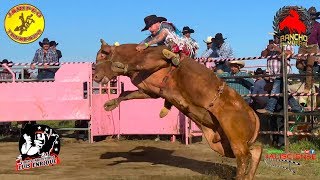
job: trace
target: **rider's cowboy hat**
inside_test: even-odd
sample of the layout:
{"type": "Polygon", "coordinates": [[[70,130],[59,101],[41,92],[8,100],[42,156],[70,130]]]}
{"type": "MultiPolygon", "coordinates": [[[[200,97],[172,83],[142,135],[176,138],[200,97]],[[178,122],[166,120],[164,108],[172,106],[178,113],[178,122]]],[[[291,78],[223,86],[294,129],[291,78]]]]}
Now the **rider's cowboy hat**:
{"type": "Polygon", "coordinates": [[[163,17],[158,17],[155,15],[150,15],[144,18],[145,26],[141,31],[144,31],[149,29],[149,26],[150,28],[153,24],[164,21],[167,21],[167,19],[163,17]]]}
{"type": "Polygon", "coordinates": [[[238,61],[234,60],[236,61],[231,61],[227,62],[227,65],[230,66],[231,64],[235,64],[239,65],[240,69],[244,67],[245,66],[245,62],[243,61],[238,61]]]}
{"type": "Polygon", "coordinates": [[[217,33],[215,36],[215,38],[212,38],[216,41],[223,41],[228,38],[223,38],[223,37],[222,33],[217,33]]]}
{"type": "Polygon", "coordinates": [[[7,59],[3,59],[0,63],[1,64],[7,64],[10,68],[12,65],[13,62],[12,61],[8,61],[7,59]],[[9,65],[10,63],[11,65],[9,65]]]}
{"type": "Polygon", "coordinates": [[[56,46],[60,43],[56,43],[56,41],[50,41],[50,47],[52,46],[56,46]]]}
{"type": "Polygon", "coordinates": [[[320,12],[317,12],[316,8],[313,6],[308,9],[308,13],[310,14],[310,18],[313,19],[320,19],[319,15],[320,17],[320,12]]]}
{"type": "Polygon", "coordinates": [[[208,44],[211,43],[212,43],[212,38],[213,40],[212,36],[208,36],[206,40],[203,40],[204,42],[208,44]]]}
{"type": "Polygon", "coordinates": [[[39,44],[41,47],[45,44],[46,44],[50,45],[50,42],[48,38],[44,38],[41,43],[40,41],[39,44]]]}
{"type": "Polygon", "coordinates": [[[194,33],[195,32],[192,28],[191,30],[188,26],[184,26],[186,27],[183,27],[183,31],[182,32],[183,34],[190,33],[194,33]]]}

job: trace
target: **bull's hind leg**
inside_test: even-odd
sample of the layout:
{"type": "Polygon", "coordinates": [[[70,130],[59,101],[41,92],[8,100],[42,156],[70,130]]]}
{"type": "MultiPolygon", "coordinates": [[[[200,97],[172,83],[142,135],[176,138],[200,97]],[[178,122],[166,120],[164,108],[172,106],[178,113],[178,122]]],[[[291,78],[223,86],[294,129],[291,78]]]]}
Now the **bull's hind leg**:
{"type": "Polygon", "coordinates": [[[202,131],[211,149],[215,151],[221,155],[224,156],[228,157],[233,158],[235,157],[228,141],[224,134],[218,130],[218,128],[214,131],[213,129],[200,125],[199,127],[202,131]]]}
{"type": "Polygon", "coordinates": [[[262,146],[259,144],[253,144],[252,146],[251,144],[250,151],[251,157],[250,166],[248,170],[249,172],[248,171],[246,179],[253,179],[254,176],[258,167],[258,165],[261,159],[262,150],[262,146]]]}

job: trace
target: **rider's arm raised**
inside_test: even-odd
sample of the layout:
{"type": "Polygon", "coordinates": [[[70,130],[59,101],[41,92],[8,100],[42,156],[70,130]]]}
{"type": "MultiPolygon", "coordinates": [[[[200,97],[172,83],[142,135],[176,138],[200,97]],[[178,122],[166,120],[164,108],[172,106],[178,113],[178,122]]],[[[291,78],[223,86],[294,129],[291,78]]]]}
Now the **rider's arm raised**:
{"type": "Polygon", "coordinates": [[[159,43],[160,42],[164,40],[168,34],[168,31],[164,29],[162,29],[159,34],[154,37],[154,38],[147,42],[145,42],[149,45],[148,46],[159,43]]]}

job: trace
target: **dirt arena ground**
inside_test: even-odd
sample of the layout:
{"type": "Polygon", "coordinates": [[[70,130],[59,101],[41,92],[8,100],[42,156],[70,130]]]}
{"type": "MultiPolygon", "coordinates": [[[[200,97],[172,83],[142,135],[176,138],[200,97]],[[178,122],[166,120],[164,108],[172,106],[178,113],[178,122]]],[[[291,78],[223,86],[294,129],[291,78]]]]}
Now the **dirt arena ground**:
{"type": "MultiPolygon", "coordinates": [[[[235,174],[235,160],[223,157],[212,151],[205,142],[198,142],[187,146],[178,142],[146,140],[121,140],[109,139],[91,144],[73,139],[63,139],[62,147],[60,152],[61,164],[55,166],[38,168],[22,171],[15,171],[15,159],[19,153],[18,148],[18,143],[14,142],[0,142],[0,179],[6,180],[27,179],[33,180],[54,179],[118,179],[203,179],[231,179],[235,174]]],[[[319,179],[320,175],[319,171],[320,167],[319,160],[312,162],[302,162],[300,166],[292,166],[295,170],[297,174],[293,174],[287,170],[268,166],[262,161],[257,172],[256,179],[319,179]]]]}

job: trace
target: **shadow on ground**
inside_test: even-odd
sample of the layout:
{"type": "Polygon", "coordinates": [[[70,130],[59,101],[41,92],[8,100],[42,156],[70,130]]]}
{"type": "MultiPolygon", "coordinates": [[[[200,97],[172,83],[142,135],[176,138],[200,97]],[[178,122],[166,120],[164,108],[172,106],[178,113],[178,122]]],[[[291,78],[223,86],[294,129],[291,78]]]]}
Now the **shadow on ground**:
{"type": "Polygon", "coordinates": [[[133,149],[127,152],[107,152],[101,155],[99,159],[110,159],[119,157],[126,158],[126,160],[116,161],[112,164],[108,164],[108,166],[111,166],[123,163],[136,162],[148,162],[154,165],[160,164],[165,165],[182,168],[186,168],[199,173],[206,175],[217,176],[222,179],[233,179],[236,174],[236,167],[231,166],[223,164],[202,161],[191,159],[185,157],[173,155],[174,150],[170,150],[147,146],[141,146],[133,149]]]}

